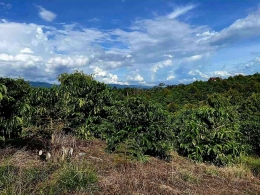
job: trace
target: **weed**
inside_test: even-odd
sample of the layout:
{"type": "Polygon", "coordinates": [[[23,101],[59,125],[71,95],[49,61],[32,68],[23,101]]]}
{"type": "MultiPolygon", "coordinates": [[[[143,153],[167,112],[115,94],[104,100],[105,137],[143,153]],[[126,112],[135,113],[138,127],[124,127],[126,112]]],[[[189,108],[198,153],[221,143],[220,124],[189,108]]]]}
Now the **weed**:
{"type": "Polygon", "coordinates": [[[182,170],[180,172],[182,180],[186,182],[197,184],[199,183],[199,178],[191,172],[190,171],[182,170]]]}
{"type": "Polygon", "coordinates": [[[246,167],[250,169],[253,174],[254,175],[258,177],[259,177],[260,173],[260,158],[258,158],[250,156],[243,156],[241,159],[241,163],[246,167]]]}
{"type": "Polygon", "coordinates": [[[42,189],[40,190],[41,194],[46,194],[55,195],[67,193],[78,192],[87,192],[91,193],[97,190],[97,176],[95,171],[88,163],[84,162],[80,162],[76,163],[64,163],[64,165],[52,175],[54,177],[53,178],[50,182],[46,182],[42,189]]]}

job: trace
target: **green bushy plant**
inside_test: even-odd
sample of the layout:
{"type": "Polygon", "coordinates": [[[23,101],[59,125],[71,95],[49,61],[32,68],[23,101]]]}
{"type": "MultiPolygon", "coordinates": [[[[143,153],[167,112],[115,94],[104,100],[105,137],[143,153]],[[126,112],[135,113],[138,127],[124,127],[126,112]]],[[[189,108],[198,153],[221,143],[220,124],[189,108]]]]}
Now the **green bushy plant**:
{"type": "Polygon", "coordinates": [[[115,104],[113,112],[109,118],[110,124],[103,132],[103,136],[107,140],[108,146],[108,150],[112,151],[117,149],[120,144],[123,143],[127,144],[129,149],[134,150],[137,155],[147,154],[160,157],[165,158],[169,157],[169,152],[171,148],[172,138],[171,124],[168,112],[164,111],[161,107],[155,104],[152,104],[148,101],[138,97],[127,98],[125,101],[120,101],[115,104]]]}
{"type": "Polygon", "coordinates": [[[29,103],[29,95],[31,91],[30,85],[22,79],[0,78],[0,132],[0,136],[4,137],[9,138],[19,137],[21,133],[23,127],[27,125],[29,121],[28,120],[29,112],[30,108],[29,103]]]}
{"type": "Polygon", "coordinates": [[[183,110],[176,114],[176,120],[174,130],[176,137],[176,148],[179,153],[188,157],[196,161],[203,162],[211,162],[218,165],[224,165],[233,162],[244,150],[244,146],[241,146],[240,143],[241,136],[239,131],[239,127],[237,119],[237,114],[235,110],[231,110],[231,106],[229,109],[221,108],[214,108],[205,106],[197,109],[189,109],[183,110]]]}
{"type": "Polygon", "coordinates": [[[69,126],[77,130],[77,134],[82,137],[86,138],[91,133],[95,134],[98,130],[99,126],[104,122],[108,115],[107,109],[111,106],[113,101],[112,96],[111,89],[105,84],[94,80],[93,75],[86,75],[82,72],[76,72],[72,74],[63,74],[59,76],[59,80],[61,83],[59,90],[60,96],[60,100],[57,104],[63,114],[62,118],[66,120],[69,126]]]}
{"type": "Polygon", "coordinates": [[[251,96],[246,99],[240,107],[239,109],[240,115],[241,126],[240,130],[243,135],[244,144],[245,143],[251,145],[251,149],[250,153],[260,155],[260,93],[253,93],[251,96]]]}

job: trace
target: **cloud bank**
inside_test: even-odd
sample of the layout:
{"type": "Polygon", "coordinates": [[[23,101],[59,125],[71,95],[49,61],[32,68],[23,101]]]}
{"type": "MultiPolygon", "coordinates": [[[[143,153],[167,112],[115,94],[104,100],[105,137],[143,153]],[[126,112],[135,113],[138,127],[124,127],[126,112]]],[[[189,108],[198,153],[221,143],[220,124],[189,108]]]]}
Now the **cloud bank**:
{"type": "MultiPolygon", "coordinates": [[[[119,28],[107,30],[103,30],[95,28],[86,28],[76,23],[56,25],[57,26],[35,24],[19,23],[5,20],[1,20],[0,25],[0,77],[23,77],[29,80],[34,80],[50,82],[55,82],[58,75],[65,72],[71,73],[76,70],[82,70],[87,74],[93,74],[99,80],[108,83],[129,84],[155,85],[161,82],[172,84],[183,82],[189,82],[200,79],[205,80],[212,76],[229,76],[236,72],[250,74],[257,70],[260,64],[260,57],[258,56],[251,60],[230,67],[226,70],[217,67],[210,69],[211,59],[216,53],[223,48],[236,44],[246,39],[260,37],[260,9],[254,12],[250,13],[247,17],[236,20],[234,23],[218,32],[205,25],[201,26],[195,26],[177,19],[182,15],[186,14],[190,11],[196,9],[196,5],[190,5],[183,7],[178,7],[169,14],[157,16],[149,19],[137,19],[127,28],[121,29],[119,28]]],[[[39,7],[39,16],[44,20],[50,22],[55,21],[56,15],[42,7],[39,7]]]]}

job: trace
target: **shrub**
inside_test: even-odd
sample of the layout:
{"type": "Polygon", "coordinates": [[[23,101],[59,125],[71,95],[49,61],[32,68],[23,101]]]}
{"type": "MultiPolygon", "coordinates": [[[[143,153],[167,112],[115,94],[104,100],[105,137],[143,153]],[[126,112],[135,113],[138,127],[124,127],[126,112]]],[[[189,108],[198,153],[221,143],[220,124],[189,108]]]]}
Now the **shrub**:
{"type": "Polygon", "coordinates": [[[250,153],[260,155],[260,104],[260,93],[254,93],[247,99],[246,99],[239,109],[240,113],[240,116],[241,126],[240,130],[243,135],[243,137],[244,143],[248,144],[252,147],[250,153]]]}
{"type": "Polygon", "coordinates": [[[86,75],[82,72],[76,72],[73,74],[63,74],[59,76],[59,80],[61,83],[59,90],[60,96],[60,101],[58,101],[57,106],[61,108],[62,117],[67,121],[69,126],[77,130],[77,134],[82,137],[85,138],[89,137],[90,133],[95,133],[97,130],[99,125],[101,125],[108,115],[107,109],[112,105],[111,89],[105,84],[94,80],[94,78],[90,75],[86,75]]]}
{"type": "Polygon", "coordinates": [[[218,165],[224,165],[232,162],[238,157],[244,149],[244,147],[239,145],[240,137],[239,127],[237,123],[237,115],[235,110],[228,110],[221,108],[217,109],[205,106],[197,109],[188,109],[180,111],[176,116],[176,120],[174,128],[174,131],[176,135],[176,148],[179,153],[188,157],[196,161],[203,162],[211,162],[218,165]]]}
{"type": "Polygon", "coordinates": [[[0,136],[5,136],[3,137],[10,138],[19,137],[23,127],[28,123],[28,116],[30,108],[28,100],[31,89],[29,84],[22,79],[0,78],[0,111],[1,109],[0,116],[0,130],[1,128],[0,136]]]}
{"type": "Polygon", "coordinates": [[[168,112],[164,111],[161,107],[155,104],[151,104],[149,101],[139,98],[132,97],[124,101],[117,102],[112,113],[110,117],[110,125],[103,132],[103,137],[107,140],[108,146],[108,150],[113,151],[118,149],[119,145],[123,143],[127,145],[127,147],[131,153],[141,156],[145,154],[156,156],[163,158],[169,157],[169,152],[171,148],[172,138],[171,123],[168,112]]]}

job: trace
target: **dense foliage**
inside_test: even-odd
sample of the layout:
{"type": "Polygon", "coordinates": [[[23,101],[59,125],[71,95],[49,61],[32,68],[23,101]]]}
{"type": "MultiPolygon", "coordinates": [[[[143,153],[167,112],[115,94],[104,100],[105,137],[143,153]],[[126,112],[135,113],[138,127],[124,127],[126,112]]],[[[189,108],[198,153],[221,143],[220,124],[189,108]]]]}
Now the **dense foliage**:
{"type": "Polygon", "coordinates": [[[25,130],[36,128],[42,131],[54,131],[58,123],[62,125],[62,129],[68,129],[78,136],[88,139],[94,136],[106,140],[108,145],[108,151],[123,151],[127,154],[132,154],[140,159],[147,154],[164,158],[168,157],[173,148],[181,154],[197,161],[210,162],[221,165],[231,163],[244,152],[250,154],[259,155],[260,147],[260,129],[259,125],[260,117],[260,74],[245,76],[239,75],[225,79],[216,78],[205,81],[196,81],[188,85],[183,84],[167,86],[162,83],[152,89],[140,89],[128,88],[122,89],[110,88],[105,84],[97,81],[90,75],[86,75],[82,72],[76,72],[72,74],[61,74],[58,79],[61,85],[55,85],[50,88],[38,88],[32,87],[22,79],[0,78],[0,136],[6,139],[22,136],[25,130]]]}
{"type": "Polygon", "coordinates": [[[241,138],[238,125],[237,116],[234,110],[229,110],[221,108],[214,108],[205,106],[197,109],[189,109],[183,110],[177,114],[176,119],[177,117],[176,123],[174,127],[177,139],[177,144],[176,148],[179,153],[197,161],[204,162],[213,162],[220,165],[227,164],[236,158],[239,157],[244,148],[239,142],[241,138]]]}
{"type": "Polygon", "coordinates": [[[7,138],[19,136],[22,130],[22,127],[28,123],[28,116],[30,108],[29,101],[29,95],[31,91],[29,84],[22,79],[17,79],[17,80],[6,78],[8,79],[0,78],[0,132],[0,136],[9,137],[7,138]]]}
{"type": "Polygon", "coordinates": [[[168,152],[170,151],[172,144],[171,142],[173,138],[172,135],[171,123],[170,118],[167,112],[162,109],[159,105],[152,104],[148,101],[141,98],[136,98],[132,97],[123,101],[119,101],[115,104],[112,115],[109,118],[111,124],[104,133],[106,134],[105,136],[108,142],[108,150],[117,150],[123,142],[126,146],[126,152],[131,152],[135,154],[140,157],[144,154],[148,154],[165,158],[169,156],[168,152]]]}

